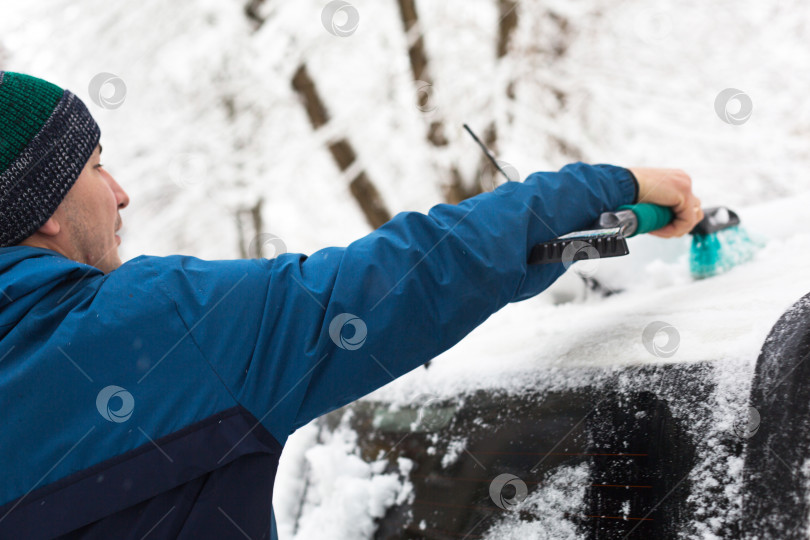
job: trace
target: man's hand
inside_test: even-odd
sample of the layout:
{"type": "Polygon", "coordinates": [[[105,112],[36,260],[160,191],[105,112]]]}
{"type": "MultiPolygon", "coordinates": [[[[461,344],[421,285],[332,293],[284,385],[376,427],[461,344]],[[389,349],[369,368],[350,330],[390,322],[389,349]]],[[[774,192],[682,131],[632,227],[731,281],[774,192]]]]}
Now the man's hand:
{"type": "Polygon", "coordinates": [[[648,234],[664,238],[679,237],[688,233],[704,216],[700,201],[692,191],[692,180],[683,170],[675,169],[633,167],[629,169],[635,176],[639,184],[639,198],[638,203],[651,203],[669,207],[674,211],[675,218],[669,225],[648,234]]]}

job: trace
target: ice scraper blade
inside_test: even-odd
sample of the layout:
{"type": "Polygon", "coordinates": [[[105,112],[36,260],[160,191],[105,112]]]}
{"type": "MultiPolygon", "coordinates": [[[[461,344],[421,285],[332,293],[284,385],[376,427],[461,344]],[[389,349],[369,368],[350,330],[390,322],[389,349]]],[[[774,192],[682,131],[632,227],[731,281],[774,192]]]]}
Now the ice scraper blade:
{"type": "Polygon", "coordinates": [[[662,206],[644,203],[620,206],[615,212],[603,212],[591,230],[576,231],[534,246],[528,260],[528,264],[545,264],[561,262],[570,263],[578,260],[621,256],[629,254],[626,238],[659,229],[669,223],[674,218],[671,209],[662,206]]]}

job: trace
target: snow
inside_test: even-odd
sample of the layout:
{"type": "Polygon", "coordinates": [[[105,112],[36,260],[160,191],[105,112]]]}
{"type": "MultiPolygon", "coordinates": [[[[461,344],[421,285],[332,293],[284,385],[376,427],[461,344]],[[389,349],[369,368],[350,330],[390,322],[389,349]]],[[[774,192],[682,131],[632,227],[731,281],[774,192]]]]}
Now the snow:
{"type": "Polygon", "coordinates": [[[318,437],[316,427],[311,424],[300,429],[285,448],[273,496],[282,503],[274,503],[281,538],[297,539],[324,538],[344,539],[371,538],[375,529],[375,520],[384,516],[387,509],[394,505],[412,501],[412,485],[406,480],[413,463],[408,459],[398,458],[398,471],[385,472],[386,460],[382,459],[367,464],[357,453],[356,433],[344,426],[318,437]],[[292,471],[306,471],[306,475],[293,474],[292,471]]]}
{"type": "Polygon", "coordinates": [[[294,436],[289,438],[282,453],[279,467],[274,485],[274,497],[273,506],[274,513],[277,517],[277,524],[282,538],[293,538],[296,532],[296,522],[301,515],[304,498],[307,490],[307,483],[306,474],[308,470],[306,451],[318,443],[318,428],[313,422],[296,431],[294,436]]]}
{"type": "Polygon", "coordinates": [[[468,442],[466,437],[462,438],[457,438],[453,439],[449,442],[442,459],[441,464],[443,468],[447,468],[456,462],[458,458],[467,446],[468,442]]]}
{"type": "MultiPolygon", "coordinates": [[[[810,198],[810,109],[805,104],[810,51],[806,46],[810,4],[799,0],[523,0],[518,9],[520,20],[507,57],[496,63],[493,44],[498,16],[495,1],[418,2],[434,83],[429,93],[435,111],[419,111],[396,4],[354,0],[361,19],[356,33],[343,39],[327,33],[319,20],[324,1],[264,2],[259,10],[268,20],[256,31],[244,15],[243,4],[198,0],[176,3],[145,0],[136,7],[93,0],[46,0],[30,3],[2,0],[0,68],[35,74],[75,91],[86,103],[102,128],[103,161],[131,196],[131,205],[123,213],[121,258],[182,253],[212,259],[240,256],[235,213],[263,198],[263,232],[278,235],[289,251],[307,253],[331,245],[345,245],[370,231],[324,145],[331,137],[347,136],[392,212],[428,209],[442,198],[439,165],[455,161],[469,178],[481,155],[460,127],[466,121],[480,132],[492,120],[499,129],[498,156],[525,176],[536,170],[553,170],[573,160],[684,168],[705,205],[728,205],[740,214],[745,229],[767,242],[754,259],[716,277],[696,282],[688,275],[688,239],[632,238],[628,257],[599,261],[596,278],[616,294],[604,298],[587,290],[573,268],[543,295],[500,310],[449,352],[368,397],[404,405],[417,394],[438,397],[467,395],[479,389],[552,391],[590,385],[628,366],[710,363],[711,403],[690,404],[685,396],[670,395],[675,414],[704,419],[689,426],[705,457],[692,472],[694,507],[707,519],[695,523],[694,538],[721,537],[721,516],[739,513],[739,460],[727,451],[737,421],[747,413],[745,400],[759,347],[778,316],[810,287],[810,235],[805,224],[810,198]],[[333,120],[314,133],[288,80],[302,60],[307,60],[333,120]],[[111,72],[125,80],[128,97],[119,109],[105,109],[91,102],[87,83],[98,72],[111,72]],[[723,123],[713,109],[716,96],[725,88],[739,88],[753,99],[753,114],[743,126],[723,123]],[[678,348],[667,358],[653,356],[641,339],[645,328],[658,320],[677,330],[678,348]],[[429,120],[444,117],[450,145],[438,152],[424,141],[429,120]],[[505,86],[515,80],[515,100],[505,98],[505,86]]],[[[410,494],[405,462],[393,473],[359,459],[356,442],[344,427],[330,435],[313,424],[300,429],[288,440],[277,477],[274,504],[281,538],[370,538],[375,518],[410,494]]],[[[562,487],[533,491],[523,504],[530,510],[548,504],[553,513],[581,500],[579,491],[561,500],[562,487]]],[[[503,533],[540,538],[534,524],[518,523],[510,513],[496,528],[503,533]]],[[[542,518],[561,538],[570,537],[567,521],[542,518]]],[[[582,469],[559,470],[559,478],[581,479],[582,469]]]]}
{"type": "Polygon", "coordinates": [[[584,464],[576,466],[563,466],[559,467],[511,511],[505,512],[501,520],[489,529],[483,537],[487,540],[499,540],[505,538],[530,538],[538,540],[570,540],[579,538],[576,525],[569,517],[584,514],[584,495],[589,483],[588,467],[584,464]],[[521,512],[531,516],[532,520],[522,519],[521,512]]]}
{"type": "MultiPolygon", "coordinates": [[[[805,505],[810,508],[810,459],[806,459],[803,464],[799,472],[800,473],[806,487],[805,490],[805,505]]],[[[810,515],[805,516],[805,523],[810,523],[810,515]]]]}

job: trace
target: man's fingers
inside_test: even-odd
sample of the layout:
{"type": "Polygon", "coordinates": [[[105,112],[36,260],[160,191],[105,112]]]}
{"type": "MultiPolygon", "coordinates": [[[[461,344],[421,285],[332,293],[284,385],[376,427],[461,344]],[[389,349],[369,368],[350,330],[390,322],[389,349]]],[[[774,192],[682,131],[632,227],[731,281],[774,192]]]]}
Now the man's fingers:
{"type": "Polygon", "coordinates": [[[676,217],[671,223],[655,231],[650,232],[649,234],[660,237],[665,238],[679,237],[689,232],[691,229],[686,222],[676,217]]]}
{"type": "Polygon", "coordinates": [[[700,200],[696,197],[692,189],[692,179],[687,173],[679,169],[668,169],[637,167],[631,169],[639,184],[639,202],[646,202],[669,207],[674,212],[674,218],[672,222],[659,230],[649,233],[655,236],[666,238],[682,236],[690,232],[703,217],[700,200]]]}
{"type": "Polygon", "coordinates": [[[693,229],[702,218],[703,214],[699,198],[690,193],[685,206],[678,215],[680,219],[679,223],[675,224],[680,236],[689,232],[693,229]]]}
{"type": "Polygon", "coordinates": [[[683,217],[679,219],[676,219],[674,223],[675,229],[673,236],[679,237],[684,235],[688,233],[692,229],[693,225],[693,220],[687,217],[683,217]]]}
{"type": "Polygon", "coordinates": [[[690,232],[704,216],[700,201],[696,196],[690,196],[686,202],[672,209],[674,214],[673,222],[649,234],[663,238],[680,237],[690,232]]]}
{"type": "Polygon", "coordinates": [[[650,235],[659,237],[664,238],[669,238],[673,236],[674,225],[669,224],[664,227],[655,231],[648,232],[650,235]]]}

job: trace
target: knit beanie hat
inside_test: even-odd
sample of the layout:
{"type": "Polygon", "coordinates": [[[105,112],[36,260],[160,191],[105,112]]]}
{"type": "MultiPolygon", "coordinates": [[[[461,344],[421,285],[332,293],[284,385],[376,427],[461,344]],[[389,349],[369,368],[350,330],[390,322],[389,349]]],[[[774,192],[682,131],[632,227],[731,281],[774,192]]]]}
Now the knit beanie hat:
{"type": "Polygon", "coordinates": [[[69,91],[38,78],[18,73],[0,71],[0,247],[13,246],[37,231],[52,215],[76,180],[92,154],[100,138],[100,129],[82,101],[69,91]]]}

